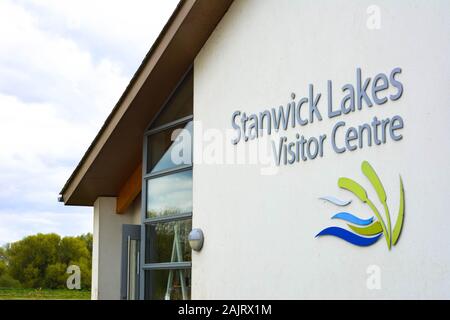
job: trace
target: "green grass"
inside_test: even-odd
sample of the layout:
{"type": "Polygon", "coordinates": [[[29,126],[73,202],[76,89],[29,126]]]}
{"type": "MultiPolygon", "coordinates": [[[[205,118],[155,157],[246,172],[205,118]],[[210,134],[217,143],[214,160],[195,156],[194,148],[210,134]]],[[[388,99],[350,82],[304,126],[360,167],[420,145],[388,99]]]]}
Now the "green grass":
{"type": "Polygon", "coordinates": [[[18,289],[0,288],[0,300],[89,300],[91,296],[91,292],[86,290],[79,290],[57,289],[18,289]]]}

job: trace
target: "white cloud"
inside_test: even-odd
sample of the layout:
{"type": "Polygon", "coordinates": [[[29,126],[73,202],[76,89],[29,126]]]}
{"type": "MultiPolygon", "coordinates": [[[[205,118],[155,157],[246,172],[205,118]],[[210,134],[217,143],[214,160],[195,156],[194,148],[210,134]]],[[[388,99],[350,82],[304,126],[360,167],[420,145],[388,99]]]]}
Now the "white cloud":
{"type": "Polygon", "coordinates": [[[69,33],[76,36],[80,43],[93,47],[107,56],[120,56],[122,61],[126,61],[133,69],[128,71],[133,72],[159,33],[178,2],[178,0],[65,0],[21,0],[22,3],[39,11],[40,15],[39,24],[53,31],[58,25],[58,32],[65,34],[69,33]],[[47,19],[47,15],[58,18],[47,19]]]}
{"type": "Polygon", "coordinates": [[[96,130],[91,126],[67,120],[58,116],[57,107],[50,104],[40,103],[25,103],[12,96],[0,95],[0,118],[2,122],[0,129],[0,174],[2,178],[0,182],[0,195],[1,207],[12,200],[16,206],[23,202],[52,208],[56,203],[57,192],[69,175],[79,156],[84,152],[84,147],[89,143],[96,130]]]}
{"type": "Polygon", "coordinates": [[[26,236],[38,233],[55,233],[66,236],[76,236],[87,232],[92,231],[92,215],[85,213],[50,212],[42,212],[22,212],[21,214],[4,212],[0,212],[0,219],[2,222],[0,225],[0,245],[13,242],[26,236]]]}
{"type": "Polygon", "coordinates": [[[67,232],[87,232],[91,230],[91,210],[84,208],[65,208],[56,202],[57,194],[94,137],[115,104],[178,1],[174,0],[155,1],[141,0],[64,0],[1,0],[0,6],[0,243],[19,239],[28,233],[53,231],[63,234],[67,232]],[[72,227],[63,224],[66,219],[72,227]],[[80,223],[73,224],[74,219],[80,223]]]}
{"type": "Polygon", "coordinates": [[[0,73],[8,76],[0,78],[0,90],[5,93],[18,96],[27,101],[49,102],[58,105],[58,110],[62,117],[66,117],[74,121],[89,121],[97,124],[105,117],[119,97],[129,80],[129,76],[123,73],[118,63],[105,58],[100,59],[97,63],[94,63],[91,52],[82,48],[72,39],[41,29],[38,23],[38,19],[25,9],[6,1],[0,3],[0,73]]]}

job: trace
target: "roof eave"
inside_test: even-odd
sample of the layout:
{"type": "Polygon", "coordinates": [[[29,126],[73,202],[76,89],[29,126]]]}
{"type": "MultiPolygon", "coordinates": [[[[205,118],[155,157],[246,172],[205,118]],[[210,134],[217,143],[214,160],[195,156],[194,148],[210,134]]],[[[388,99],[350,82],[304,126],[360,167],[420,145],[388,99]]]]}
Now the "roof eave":
{"type": "MultiPolygon", "coordinates": [[[[168,59],[162,59],[169,54],[176,57],[185,64],[189,59],[193,63],[194,58],[231,4],[234,0],[181,0],[144,59],[110,114],[62,189],[60,193],[63,202],[67,205],[93,205],[92,194],[98,192],[97,196],[111,196],[114,191],[109,190],[104,194],[100,187],[98,191],[91,191],[90,197],[74,196],[87,173],[102,151],[104,147],[110,140],[112,134],[117,132],[117,128],[126,113],[130,111],[130,107],[138,108],[134,102],[138,94],[147,87],[147,91],[149,85],[147,80],[154,70],[162,68],[168,59]],[[183,45],[183,38],[190,35],[199,38],[194,48],[174,51],[183,45]]],[[[184,64],[179,66],[184,69],[184,64]]]]}

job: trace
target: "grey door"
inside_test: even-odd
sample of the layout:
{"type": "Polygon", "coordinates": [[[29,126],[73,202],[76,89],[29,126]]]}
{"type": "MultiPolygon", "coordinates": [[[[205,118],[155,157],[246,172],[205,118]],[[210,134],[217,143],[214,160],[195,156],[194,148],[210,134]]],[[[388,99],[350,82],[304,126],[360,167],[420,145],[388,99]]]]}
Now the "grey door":
{"type": "Polygon", "coordinates": [[[139,267],[140,257],[140,247],[141,225],[134,225],[124,224],[122,227],[122,250],[121,273],[121,294],[120,296],[122,300],[135,300],[139,299],[139,281],[140,271],[139,267]]]}

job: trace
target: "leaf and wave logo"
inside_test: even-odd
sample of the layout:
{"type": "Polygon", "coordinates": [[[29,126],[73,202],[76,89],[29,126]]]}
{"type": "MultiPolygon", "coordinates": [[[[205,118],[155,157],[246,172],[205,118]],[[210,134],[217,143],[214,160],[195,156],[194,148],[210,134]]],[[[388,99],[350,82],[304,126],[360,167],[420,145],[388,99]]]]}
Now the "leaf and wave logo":
{"type": "MultiPolygon", "coordinates": [[[[333,215],[331,219],[337,219],[345,221],[350,230],[335,226],[326,228],[316,235],[316,237],[329,236],[335,236],[357,246],[370,246],[377,242],[382,235],[384,235],[389,251],[392,246],[397,244],[402,230],[405,210],[405,198],[403,182],[400,175],[400,198],[398,214],[393,231],[391,227],[391,219],[389,209],[387,203],[387,196],[382,183],[374,169],[367,161],[363,161],[361,167],[362,171],[376,192],[378,198],[383,207],[386,220],[385,222],[380,212],[373,202],[368,196],[366,190],[359,184],[353,180],[348,178],[342,177],[338,179],[338,186],[342,189],[349,191],[370,208],[374,216],[368,219],[362,219],[351,213],[347,212],[339,212],[333,215]]],[[[351,202],[351,200],[345,201],[332,196],[326,196],[320,198],[340,207],[347,207],[351,202]]]]}

